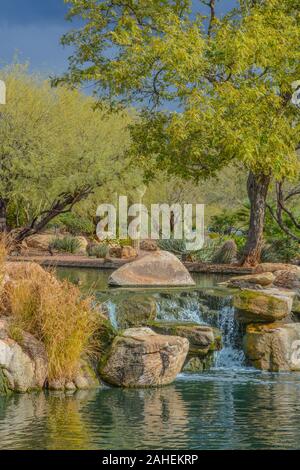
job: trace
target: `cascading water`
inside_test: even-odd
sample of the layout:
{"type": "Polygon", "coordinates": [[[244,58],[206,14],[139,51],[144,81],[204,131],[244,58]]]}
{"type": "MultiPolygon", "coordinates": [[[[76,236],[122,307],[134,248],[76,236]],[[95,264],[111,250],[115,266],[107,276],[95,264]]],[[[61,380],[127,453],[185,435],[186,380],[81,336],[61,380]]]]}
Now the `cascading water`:
{"type": "MultiPolygon", "coordinates": [[[[230,295],[222,295],[215,291],[203,290],[190,290],[192,291],[152,292],[150,295],[156,306],[156,320],[175,322],[188,322],[204,324],[217,328],[221,331],[223,348],[219,351],[215,352],[214,365],[214,369],[235,369],[243,366],[245,360],[241,345],[241,339],[242,335],[239,324],[236,321],[230,295]]],[[[104,305],[112,324],[115,328],[124,327],[118,308],[121,298],[124,303],[124,291],[120,298],[113,296],[102,305],[104,305]]],[[[147,292],[147,297],[149,300],[149,295],[147,292]]],[[[130,324],[126,326],[134,326],[130,324]]]]}
{"type": "Polygon", "coordinates": [[[225,306],[220,311],[218,315],[217,327],[221,330],[222,336],[223,348],[219,351],[215,353],[215,368],[234,369],[242,366],[245,360],[244,354],[240,344],[240,336],[239,326],[235,318],[234,311],[234,307],[230,306],[225,306]]]}

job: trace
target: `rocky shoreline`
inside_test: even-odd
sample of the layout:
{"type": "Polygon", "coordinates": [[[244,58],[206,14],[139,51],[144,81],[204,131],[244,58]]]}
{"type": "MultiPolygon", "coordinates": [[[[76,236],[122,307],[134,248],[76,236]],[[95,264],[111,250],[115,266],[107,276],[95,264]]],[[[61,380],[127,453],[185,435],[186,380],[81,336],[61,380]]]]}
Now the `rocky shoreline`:
{"type": "MultiPolygon", "coordinates": [[[[152,309],[151,304],[141,305],[142,317],[136,326],[116,331],[102,313],[97,337],[102,349],[97,358],[81,357],[76,374],[72,377],[49,379],[48,360],[45,345],[32,334],[14,327],[11,317],[2,311],[0,319],[0,393],[19,392],[23,393],[44,388],[73,392],[77,390],[101,387],[105,383],[120,387],[149,387],[166,385],[172,383],[181,371],[200,371],[206,368],[214,352],[222,348],[221,332],[216,328],[195,323],[156,321],[152,313],[148,315],[148,308],[152,309]]],[[[230,288],[236,319],[239,324],[244,325],[243,349],[248,364],[259,369],[269,371],[300,371],[300,363],[298,351],[300,347],[300,323],[297,318],[300,313],[300,268],[292,265],[260,265],[255,273],[232,278],[221,288],[230,288]]],[[[6,271],[2,277],[2,284],[13,282],[29,275],[31,270],[36,270],[50,282],[51,275],[33,263],[7,263],[6,271]]]]}

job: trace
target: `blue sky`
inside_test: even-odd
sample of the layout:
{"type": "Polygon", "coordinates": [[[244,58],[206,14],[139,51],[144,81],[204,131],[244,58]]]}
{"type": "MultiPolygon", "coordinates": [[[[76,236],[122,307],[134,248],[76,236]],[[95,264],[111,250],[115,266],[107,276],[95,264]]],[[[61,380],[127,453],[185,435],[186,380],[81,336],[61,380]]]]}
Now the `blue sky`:
{"type": "MultiPolygon", "coordinates": [[[[39,71],[45,74],[61,73],[67,68],[67,58],[71,51],[63,48],[59,42],[61,36],[66,30],[70,28],[70,24],[66,22],[64,18],[67,8],[62,0],[0,0],[0,67],[7,63],[11,63],[15,55],[18,54],[19,60],[23,62],[28,60],[31,65],[31,69],[39,71]]],[[[218,10],[223,11],[233,6],[235,0],[220,0],[218,10]]]]}

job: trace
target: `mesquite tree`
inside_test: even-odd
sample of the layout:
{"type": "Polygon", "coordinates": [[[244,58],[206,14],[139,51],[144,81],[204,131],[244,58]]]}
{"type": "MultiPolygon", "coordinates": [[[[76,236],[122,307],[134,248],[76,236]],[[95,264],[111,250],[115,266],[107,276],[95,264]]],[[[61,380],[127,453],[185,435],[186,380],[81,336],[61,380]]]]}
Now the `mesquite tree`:
{"type": "Polygon", "coordinates": [[[300,0],[240,0],[237,7],[223,16],[218,15],[216,0],[195,1],[183,0],[66,0],[70,4],[69,17],[80,17],[80,26],[65,35],[62,42],[73,47],[74,53],[70,60],[69,70],[62,79],[74,85],[91,82],[102,99],[107,98],[111,104],[141,103],[140,118],[132,129],[133,142],[132,151],[152,176],[156,167],[166,169],[176,175],[197,180],[213,175],[229,163],[246,168],[249,173],[248,192],[251,205],[251,213],[248,237],[242,262],[253,265],[258,262],[261,250],[267,195],[271,180],[296,177],[299,167],[295,150],[299,140],[299,109],[291,101],[294,92],[293,83],[300,79],[300,0]]]}
{"type": "Polygon", "coordinates": [[[102,111],[93,108],[95,104],[94,100],[74,90],[68,90],[63,87],[52,89],[50,83],[27,74],[23,67],[15,66],[4,73],[7,86],[7,103],[1,111],[0,129],[0,230],[7,230],[6,211],[19,213],[19,221],[10,233],[14,241],[20,242],[30,235],[40,231],[53,219],[60,214],[71,211],[74,206],[102,188],[112,185],[112,181],[121,175],[124,164],[124,151],[129,141],[127,127],[130,118],[125,113],[121,116],[116,114],[108,116],[102,111]]]}

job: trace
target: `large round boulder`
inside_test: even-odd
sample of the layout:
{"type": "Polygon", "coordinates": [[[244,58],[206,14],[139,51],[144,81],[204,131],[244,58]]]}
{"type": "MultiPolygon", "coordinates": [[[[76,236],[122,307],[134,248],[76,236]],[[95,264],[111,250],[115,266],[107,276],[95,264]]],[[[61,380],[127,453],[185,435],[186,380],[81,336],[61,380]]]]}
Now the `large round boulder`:
{"type": "Polygon", "coordinates": [[[188,271],[178,258],[174,255],[166,251],[156,251],[154,252],[148,253],[140,258],[125,265],[113,272],[109,279],[109,284],[115,286],[191,286],[195,285],[193,280],[188,271]]]}
{"type": "Polygon", "coordinates": [[[122,387],[148,387],[165,385],[173,382],[182,368],[188,352],[189,346],[188,339],[174,336],[159,335],[148,328],[133,328],[126,330],[115,338],[107,357],[103,359],[100,368],[100,374],[103,379],[110,384],[122,387]]]}
{"type": "Polygon", "coordinates": [[[300,323],[288,323],[286,324],[276,323],[265,325],[248,325],[244,341],[244,349],[245,355],[250,365],[262,370],[271,371],[285,371],[300,370],[300,323]]]}

